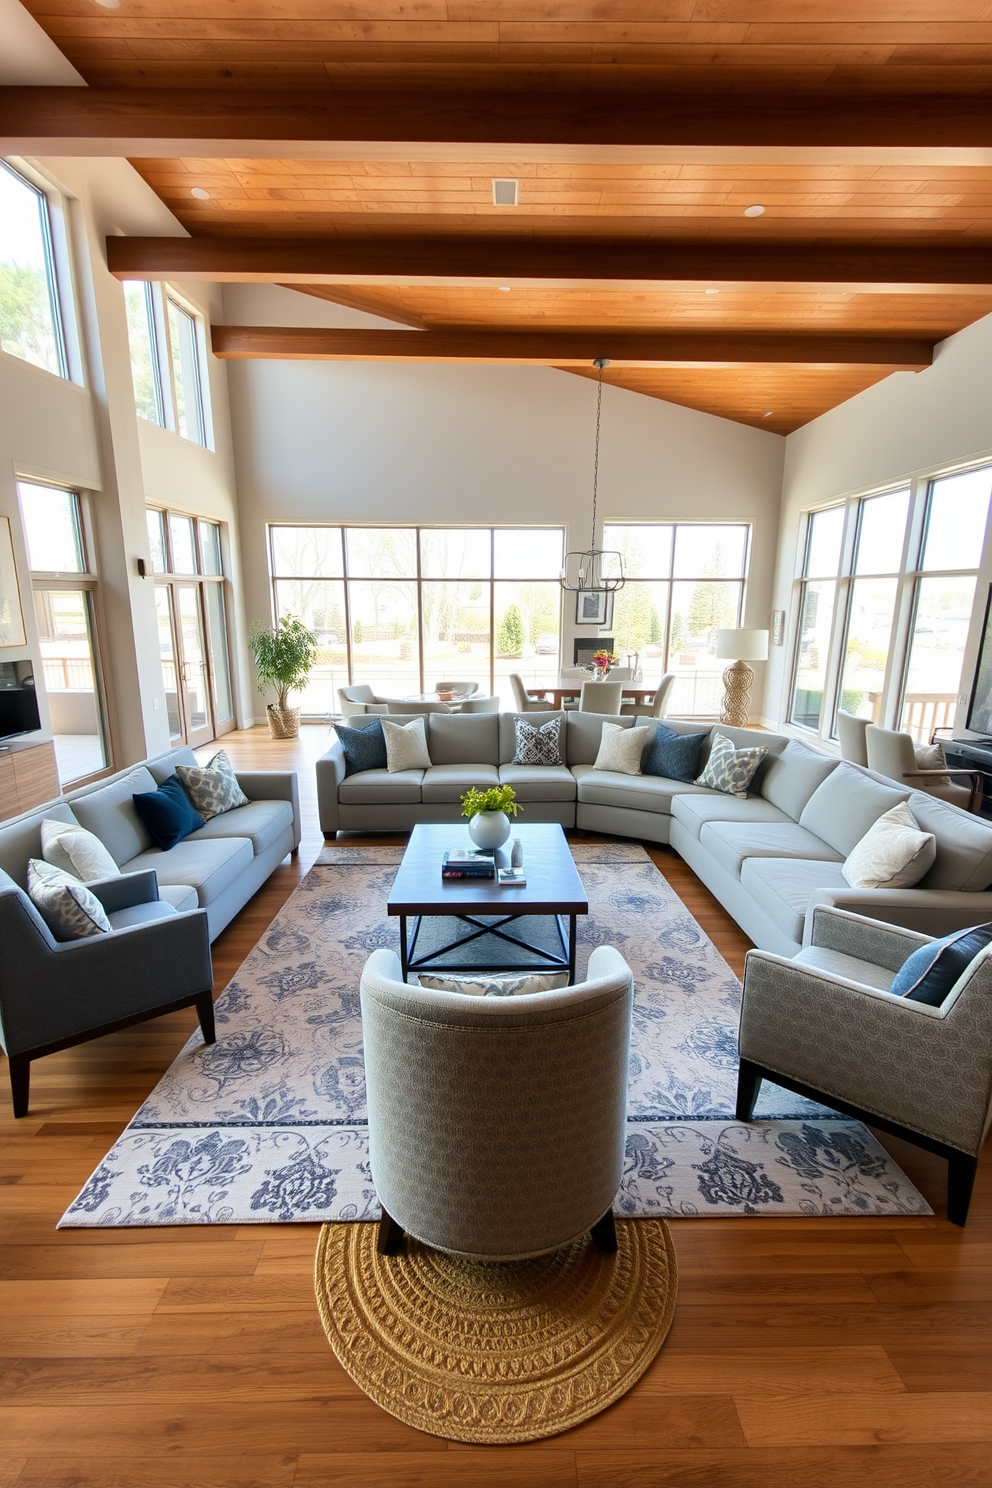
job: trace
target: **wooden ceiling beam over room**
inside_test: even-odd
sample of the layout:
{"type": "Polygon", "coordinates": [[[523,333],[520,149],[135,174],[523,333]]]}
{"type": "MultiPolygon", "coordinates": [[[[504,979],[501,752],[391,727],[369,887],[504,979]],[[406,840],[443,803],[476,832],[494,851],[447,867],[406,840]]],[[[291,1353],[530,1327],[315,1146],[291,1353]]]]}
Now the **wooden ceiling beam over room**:
{"type": "Polygon", "coordinates": [[[884,90],[826,93],[771,87],[752,92],[682,91],[676,85],[654,93],[610,92],[582,93],[388,90],[303,92],[246,87],[205,89],[153,88],[0,87],[0,147],[7,153],[164,155],[168,156],[262,154],[265,144],[323,143],[328,146],[400,144],[408,146],[525,146],[541,149],[615,147],[859,148],[992,150],[992,113],[989,96],[884,90]]]}
{"type": "Polygon", "coordinates": [[[766,335],[751,333],[640,333],[609,329],[582,332],[446,331],[363,330],[257,326],[213,325],[212,352],[223,359],[348,360],[485,364],[501,363],[588,367],[598,356],[608,357],[613,368],[689,364],[813,364],[823,366],[873,365],[895,370],[919,370],[932,364],[933,342],[920,337],[836,335],[766,335]]]}
{"type": "Polygon", "coordinates": [[[548,239],[470,236],[392,236],[294,240],[233,237],[155,238],[110,236],[106,239],[109,269],[119,280],[180,277],[221,282],[343,283],[348,285],[439,280],[452,284],[483,280],[592,285],[705,283],[826,286],[843,284],[854,290],[897,286],[916,292],[979,290],[992,287],[992,253],[985,245],[822,244],[773,241],[747,243],[548,239]]]}

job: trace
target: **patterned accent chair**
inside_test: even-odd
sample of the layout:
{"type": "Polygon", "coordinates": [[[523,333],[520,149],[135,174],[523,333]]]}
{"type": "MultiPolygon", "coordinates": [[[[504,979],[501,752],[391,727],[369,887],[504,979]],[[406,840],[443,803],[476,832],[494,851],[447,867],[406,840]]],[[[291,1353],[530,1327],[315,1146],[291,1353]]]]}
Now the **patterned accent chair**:
{"type": "Polygon", "coordinates": [[[504,997],[486,997],[428,990],[402,983],[399,958],[392,951],[376,950],[368,960],[360,985],[367,1083],[371,1175],[384,1210],[379,1235],[380,1253],[395,1254],[404,1231],[432,1247],[476,1259],[499,1260],[540,1255],[564,1247],[588,1230],[602,1250],[616,1249],[612,1207],[623,1171],[629,1040],[633,990],[631,970],[614,947],[600,947],[591,952],[587,982],[553,991],[504,997]]]}
{"type": "Polygon", "coordinates": [[[836,908],[818,907],[814,910],[810,944],[792,960],[756,949],[747,953],[739,1038],[740,1064],[736,1119],[750,1121],[763,1078],[929,1150],[948,1160],[948,1219],[962,1227],[966,1221],[979,1155],[992,1115],[992,948],[976,957],[938,1008],[889,994],[888,987],[908,956],[933,938],[836,908]]]}

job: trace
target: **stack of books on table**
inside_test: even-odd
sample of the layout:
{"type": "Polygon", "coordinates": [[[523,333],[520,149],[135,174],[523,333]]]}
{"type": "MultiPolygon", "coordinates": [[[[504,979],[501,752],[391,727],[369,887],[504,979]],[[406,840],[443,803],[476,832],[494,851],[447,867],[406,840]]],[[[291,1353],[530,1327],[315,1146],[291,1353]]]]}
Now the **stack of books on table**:
{"type": "Polygon", "coordinates": [[[481,853],[473,850],[459,850],[445,853],[442,860],[442,880],[493,879],[495,875],[494,858],[492,854],[481,853]]]}

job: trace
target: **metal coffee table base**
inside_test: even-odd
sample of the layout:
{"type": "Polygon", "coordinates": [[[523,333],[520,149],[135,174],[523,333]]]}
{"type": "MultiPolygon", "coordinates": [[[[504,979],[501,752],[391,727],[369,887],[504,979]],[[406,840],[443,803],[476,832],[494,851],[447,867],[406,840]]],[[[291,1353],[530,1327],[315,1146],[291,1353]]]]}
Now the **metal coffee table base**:
{"type": "Polygon", "coordinates": [[[479,971],[567,971],[569,986],[575,982],[576,950],[576,914],[541,916],[553,920],[559,946],[557,951],[550,951],[519,936],[508,933],[504,928],[516,919],[530,916],[505,915],[486,922],[471,914],[459,914],[448,911],[444,918],[456,919],[468,928],[467,933],[442,946],[433,946],[429,953],[417,958],[417,944],[424,917],[399,915],[401,967],[404,982],[409,972],[448,972],[454,974],[479,971]],[[456,966],[444,964],[442,958],[451,952],[462,948],[487,935],[491,935],[538,958],[540,962],[502,962],[497,966],[490,962],[482,963],[459,962],[456,966]]]}

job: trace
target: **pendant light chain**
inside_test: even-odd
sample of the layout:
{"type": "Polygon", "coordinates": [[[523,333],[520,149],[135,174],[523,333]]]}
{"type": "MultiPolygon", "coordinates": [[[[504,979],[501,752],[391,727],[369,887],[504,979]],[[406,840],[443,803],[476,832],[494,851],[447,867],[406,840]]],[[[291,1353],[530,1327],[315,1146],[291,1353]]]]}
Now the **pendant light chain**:
{"type": "Polygon", "coordinates": [[[592,517],[591,549],[595,550],[598,488],[598,477],[603,379],[603,367],[599,367],[595,445],[592,517]]]}
{"type": "MultiPolygon", "coordinates": [[[[566,553],[560,577],[562,589],[569,592],[601,593],[611,595],[624,586],[625,580],[622,554],[618,551],[606,552],[596,546],[598,503],[598,489],[603,381],[603,370],[610,365],[608,358],[602,357],[592,361],[598,375],[592,506],[592,529],[589,549],[584,552],[571,551],[566,553]]],[[[585,614],[577,619],[578,623],[599,623],[585,614]]]]}

